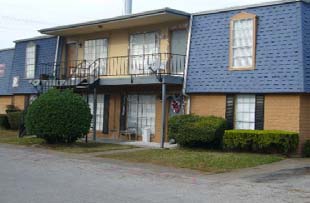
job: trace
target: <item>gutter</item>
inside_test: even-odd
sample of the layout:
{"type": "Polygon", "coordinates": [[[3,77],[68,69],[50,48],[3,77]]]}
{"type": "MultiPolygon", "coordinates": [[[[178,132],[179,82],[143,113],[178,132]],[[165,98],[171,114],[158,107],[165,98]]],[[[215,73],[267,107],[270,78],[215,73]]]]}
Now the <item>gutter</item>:
{"type": "Polygon", "coordinates": [[[57,66],[58,56],[59,48],[60,40],[60,36],[57,37],[56,48],[54,62],[54,71],[53,69],[54,72],[54,76],[56,76],[57,66]]]}
{"type": "Polygon", "coordinates": [[[184,75],[184,79],[182,91],[183,95],[188,98],[188,102],[187,100],[188,105],[187,107],[186,114],[190,114],[190,96],[186,94],[187,77],[188,69],[189,65],[189,61],[190,49],[191,41],[192,29],[193,15],[190,16],[189,30],[187,42],[186,60],[185,65],[184,75]]]}

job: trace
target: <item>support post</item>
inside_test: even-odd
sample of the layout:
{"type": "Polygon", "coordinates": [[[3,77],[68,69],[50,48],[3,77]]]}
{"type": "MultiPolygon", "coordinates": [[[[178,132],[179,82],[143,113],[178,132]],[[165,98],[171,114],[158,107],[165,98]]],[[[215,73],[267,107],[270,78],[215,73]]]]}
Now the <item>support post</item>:
{"type": "Polygon", "coordinates": [[[163,148],[164,148],[166,129],[166,85],[163,81],[162,83],[162,120],[161,137],[161,143],[160,147],[163,148]]]}
{"type": "Polygon", "coordinates": [[[96,141],[96,125],[97,109],[97,91],[96,87],[94,87],[93,104],[93,141],[96,141]]]}

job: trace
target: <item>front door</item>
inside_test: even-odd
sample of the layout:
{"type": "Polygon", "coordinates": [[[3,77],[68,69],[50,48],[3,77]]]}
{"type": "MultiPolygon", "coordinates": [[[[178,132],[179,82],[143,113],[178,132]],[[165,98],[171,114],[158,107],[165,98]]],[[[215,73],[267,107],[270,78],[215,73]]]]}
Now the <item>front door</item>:
{"type": "Polygon", "coordinates": [[[172,74],[183,74],[185,65],[185,58],[187,47],[187,31],[185,30],[174,30],[176,31],[172,31],[171,36],[171,55],[172,53],[170,65],[170,70],[172,74]]]}
{"type": "Polygon", "coordinates": [[[128,99],[127,104],[128,102],[127,115],[127,128],[135,128],[140,136],[142,133],[143,128],[150,128],[151,134],[155,134],[155,118],[156,114],[155,110],[156,102],[156,96],[152,95],[128,95],[128,99]]]}
{"type": "Polygon", "coordinates": [[[65,46],[67,46],[66,51],[67,59],[66,64],[67,70],[66,75],[69,76],[73,76],[71,75],[75,72],[77,65],[77,59],[78,53],[77,44],[75,43],[70,43],[65,46]]]}
{"type": "MultiPolygon", "coordinates": [[[[98,94],[97,97],[97,105],[96,122],[96,130],[99,131],[103,131],[104,111],[104,95],[102,94],[98,94]]],[[[91,112],[92,115],[93,113],[94,98],[92,94],[89,94],[88,97],[88,102],[91,112]]]]}

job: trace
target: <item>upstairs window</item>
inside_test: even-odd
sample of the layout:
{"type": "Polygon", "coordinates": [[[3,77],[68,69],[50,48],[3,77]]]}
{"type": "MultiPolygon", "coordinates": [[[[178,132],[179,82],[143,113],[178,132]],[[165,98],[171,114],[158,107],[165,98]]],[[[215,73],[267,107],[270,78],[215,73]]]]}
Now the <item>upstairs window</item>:
{"type": "Polygon", "coordinates": [[[256,15],[247,13],[240,13],[235,16],[233,16],[231,20],[230,36],[230,70],[245,70],[254,69],[255,65],[255,61],[256,37],[256,15]]]}
{"type": "Polygon", "coordinates": [[[26,52],[25,73],[26,73],[25,75],[27,79],[33,79],[35,76],[36,58],[36,45],[33,43],[29,43],[26,48],[26,52]]]}

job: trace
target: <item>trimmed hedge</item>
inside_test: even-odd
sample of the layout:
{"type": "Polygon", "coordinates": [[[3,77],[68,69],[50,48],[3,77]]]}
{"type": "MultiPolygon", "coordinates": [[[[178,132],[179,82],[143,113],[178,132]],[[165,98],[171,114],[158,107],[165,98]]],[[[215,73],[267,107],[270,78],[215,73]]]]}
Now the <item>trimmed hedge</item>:
{"type": "Polygon", "coordinates": [[[18,130],[20,125],[21,117],[23,113],[22,111],[16,111],[14,112],[15,111],[7,113],[8,120],[9,124],[11,130],[18,130]]]}
{"type": "Polygon", "coordinates": [[[213,116],[205,117],[194,115],[183,115],[179,116],[176,116],[169,119],[168,128],[168,135],[169,139],[175,139],[177,143],[184,147],[198,147],[219,148],[221,145],[222,139],[226,126],[226,120],[222,118],[215,117],[213,116]]]}
{"type": "Polygon", "coordinates": [[[288,154],[296,151],[298,146],[299,138],[298,133],[282,131],[270,130],[226,130],[223,139],[224,148],[230,150],[257,152],[279,153],[288,154]]]}
{"type": "Polygon", "coordinates": [[[0,129],[8,129],[9,127],[8,119],[6,114],[0,114],[0,129]]]}
{"type": "Polygon", "coordinates": [[[80,95],[73,93],[73,91],[67,90],[62,91],[55,89],[53,89],[42,95],[37,99],[28,107],[27,112],[25,118],[25,124],[28,134],[37,136],[44,139],[49,143],[71,143],[84,136],[89,132],[92,116],[90,112],[90,108],[86,102],[80,95]]]}
{"type": "Polygon", "coordinates": [[[303,150],[303,156],[306,157],[310,157],[310,140],[308,140],[304,143],[303,150]]]}

